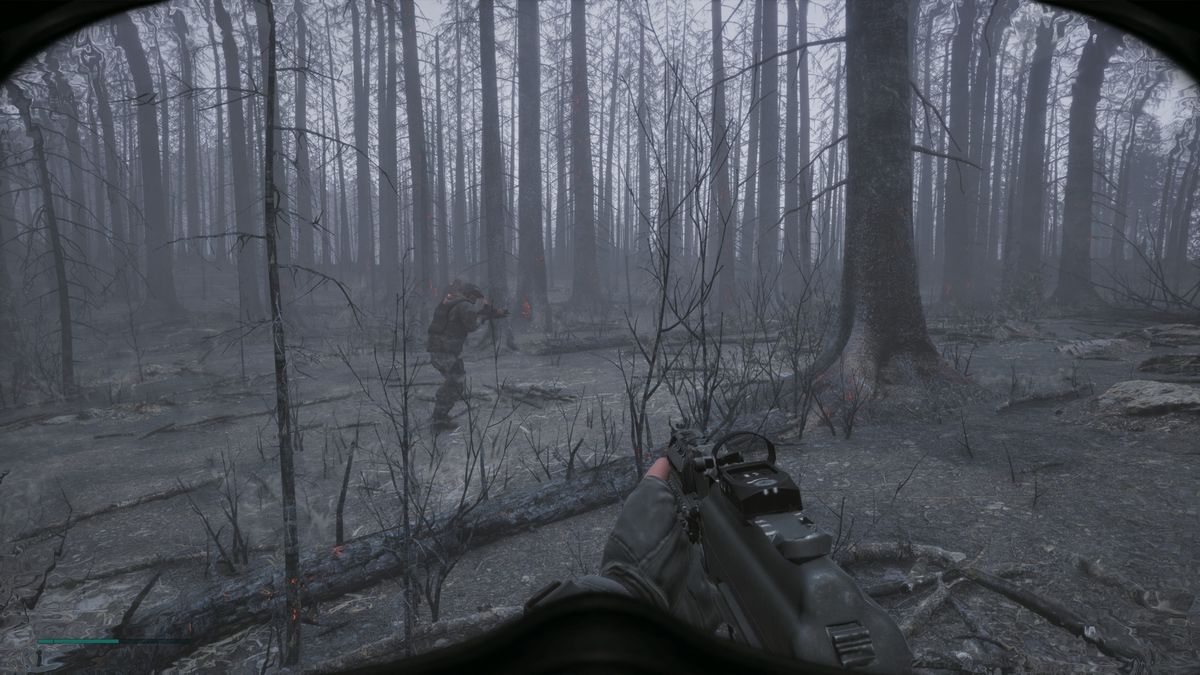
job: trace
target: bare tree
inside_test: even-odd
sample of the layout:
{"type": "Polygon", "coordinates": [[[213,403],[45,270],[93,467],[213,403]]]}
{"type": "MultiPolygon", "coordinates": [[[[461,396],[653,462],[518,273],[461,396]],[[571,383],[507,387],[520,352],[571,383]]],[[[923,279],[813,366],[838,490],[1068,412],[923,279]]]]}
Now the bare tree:
{"type": "Polygon", "coordinates": [[[550,330],[552,320],[547,291],[545,248],[542,235],[543,215],[542,209],[541,136],[540,21],[538,3],[518,3],[518,41],[519,125],[520,142],[519,151],[519,253],[520,259],[517,295],[521,302],[530,304],[530,311],[543,313],[545,330],[550,330]]]}
{"type": "Polygon", "coordinates": [[[278,138],[276,30],[273,0],[264,0],[264,8],[260,18],[264,21],[265,35],[264,74],[266,78],[263,133],[264,224],[272,331],[276,399],[275,414],[278,438],[283,526],[285,606],[283,648],[283,664],[296,665],[300,660],[301,579],[299,561],[293,434],[285,330],[279,271],[278,238],[279,205],[280,194],[275,182],[278,175],[273,169],[280,150],[276,144],[278,138]]]}
{"type": "Polygon", "coordinates": [[[1095,126],[1097,109],[1107,63],[1123,39],[1120,33],[1103,25],[1093,24],[1081,54],[1076,78],[1072,86],[1068,136],[1068,153],[1061,255],[1057,285],[1053,299],[1061,304],[1076,304],[1098,300],[1091,278],[1091,260],[1095,163],[1095,126]]]}
{"type": "Polygon", "coordinates": [[[1042,292],[1041,269],[1042,228],[1045,209],[1045,139],[1047,103],[1052,55],[1057,29],[1043,18],[1037,29],[1034,50],[1028,76],[1028,86],[1024,97],[1025,109],[1021,134],[1022,142],[1017,192],[1018,205],[1010,214],[1005,245],[1004,293],[1008,302],[1026,305],[1040,301],[1042,292]]]}
{"type": "Polygon", "coordinates": [[[571,304],[577,307],[592,307],[602,302],[601,282],[597,265],[595,205],[595,188],[592,164],[587,62],[586,25],[586,0],[571,0],[571,161],[574,210],[571,235],[574,243],[573,270],[571,304]]]}
{"type": "Polygon", "coordinates": [[[147,282],[149,295],[167,312],[177,312],[180,308],[176,295],[172,265],[172,255],[167,243],[171,230],[163,183],[159,139],[156,133],[155,105],[160,94],[154,86],[138,30],[129,15],[119,14],[113,20],[117,42],[125,52],[133,79],[137,112],[138,143],[143,183],[142,198],[146,230],[147,282]]]}
{"type": "Polygon", "coordinates": [[[414,0],[401,0],[400,6],[405,86],[405,106],[408,123],[408,143],[413,191],[412,210],[415,249],[413,261],[416,265],[416,282],[423,291],[419,298],[429,299],[432,295],[429,291],[434,279],[433,267],[434,257],[433,202],[425,128],[424,105],[422,98],[420,64],[418,56],[414,0]]]}
{"type": "Polygon", "coordinates": [[[42,202],[42,212],[53,261],[55,283],[54,287],[58,306],[61,384],[63,396],[73,396],[76,392],[74,365],[73,327],[70,286],[67,274],[65,248],[54,199],[42,125],[34,119],[32,111],[32,100],[14,79],[7,79],[4,85],[18,111],[32,141],[38,187],[42,202]]]}
{"type": "Polygon", "coordinates": [[[887,0],[848,0],[846,15],[847,179],[846,198],[846,233],[837,337],[814,365],[818,373],[833,365],[839,355],[852,374],[870,390],[889,367],[911,365],[918,373],[935,374],[941,363],[928,335],[917,286],[912,234],[912,202],[911,119],[908,55],[908,12],[904,4],[887,0]]]}
{"type": "Polygon", "coordinates": [[[258,320],[262,315],[262,310],[255,261],[254,228],[251,223],[250,214],[252,203],[248,149],[244,139],[248,139],[241,95],[242,86],[240,63],[231,18],[225,8],[223,0],[213,0],[214,17],[222,33],[222,45],[224,52],[225,85],[232,94],[227,103],[229,123],[228,139],[233,141],[228,143],[231,159],[235,214],[236,240],[239,296],[239,315],[242,321],[258,320]]]}

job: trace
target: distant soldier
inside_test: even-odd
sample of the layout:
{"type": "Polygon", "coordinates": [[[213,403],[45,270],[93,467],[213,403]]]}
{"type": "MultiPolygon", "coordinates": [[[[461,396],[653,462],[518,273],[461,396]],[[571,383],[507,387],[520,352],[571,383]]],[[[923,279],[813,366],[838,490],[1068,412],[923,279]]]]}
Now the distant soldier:
{"type": "Polygon", "coordinates": [[[436,393],[432,425],[435,434],[454,429],[457,425],[451,421],[450,412],[456,402],[461,399],[465,390],[465,368],[461,356],[462,349],[468,335],[479,327],[481,321],[507,316],[507,310],[494,308],[477,286],[456,279],[447,290],[446,296],[434,311],[428,331],[427,347],[432,365],[445,379],[436,393]],[[476,307],[476,303],[481,301],[483,306],[476,307]]]}

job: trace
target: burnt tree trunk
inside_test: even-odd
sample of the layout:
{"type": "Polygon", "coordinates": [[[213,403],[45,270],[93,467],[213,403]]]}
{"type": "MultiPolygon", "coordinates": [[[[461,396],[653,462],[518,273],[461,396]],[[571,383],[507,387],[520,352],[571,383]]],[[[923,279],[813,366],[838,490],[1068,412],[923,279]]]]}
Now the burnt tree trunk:
{"type": "Polygon", "coordinates": [[[736,287],[735,283],[734,212],[729,183],[729,127],[726,120],[726,103],[725,98],[722,29],[721,0],[711,0],[712,38],[712,71],[713,81],[712,146],[710,195],[711,199],[707,240],[707,255],[711,257],[713,268],[717,270],[717,309],[731,311],[735,308],[736,287]]]}
{"type": "Polygon", "coordinates": [[[577,307],[593,307],[601,303],[600,282],[597,265],[595,207],[595,189],[592,163],[587,63],[586,26],[586,0],[571,0],[571,65],[572,69],[571,88],[571,159],[574,200],[572,236],[574,242],[573,273],[571,304],[577,307]]]}
{"type": "Polygon", "coordinates": [[[1121,34],[1104,26],[1094,25],[1080,56],[1076,78],[1072,86],[1068,128],[1068,154],[1064,206],[1062,245],[1057,286],[1053,298],[1058,304],[1071,305],[1099,301],[1092,283],[1091,262],[1095,160],[1095,124],[1106,65],[1122,40],[1121,34]]]}
{"type": "MultiPolygon", "coordinates": [[[[96,106],[104,149],[104,188],[110,222],[108,231],[114,245],[118,242],[126,242],[130,237],[126,198],[121,188],[123,174],[118,156],[113,116],[106,83],[104,77],[104,61],[99,50],[89,50],[84,57],[84,62],[88,70],[91,89],[96,106]]],[[[118,275],[125,275],[125,267],[136,262],[136,257],[126,255],[121,259],[114,255],[118,275]]],[[[124,282],[128,282],[130,277],[124,276],[124,282]]]]}
{"type": "MultiPolygon", "coordinates": [[[[356,165],[355,178],[357,200],[356,219],[358,273],[365,279],[374,268],[373,243],[374,233],[370,191],[370,178],[371,168],[367,153],[369,146],[369,76],[368,72],[370,24],[364,29],[360,26],[359,3],[351,3],[353,54],[354,102],[353,121],[356,165]],[[364,43],[363,34],[367,36],[364,43]]],[[[365,15],[371,16],[368,10],[365,15]]]]}
{"type": "MultiPolygon", "coordinates": [[[[143,213],[145,220],[147,271],[146,279],[149,296],[166,312],[175,313],[180,309],[175,290],[171,252],[167,243],[171,230],[162,179],[163,175],[154,105],[136,105],[138,145],[143,186],[143,213]]],[[[154,100],[156,93],[149,67],[138,30],[128,15],[121,14],[112,19],[117,42],[126,54],[135,90],[134,99],[143,103],[154,100]]]]}
{"type": "Polygon", "coordinates": [[[18,112],[32,141],[33,159],[37,173],[37,181],[42,200],[42,218],[45,224],[52,257],[55,279],[55,291],[58,305],[60,361],[62,392],[65,397],[72,397],[76,391],[73,351],[73,324],[70,300],[70,285],[67,274],[65,248],[57,215],[45,148],[45,143],[41,125],[33,119],[31,98],[10,78],[5,84],[11,100],[18,112]]]}
{"type": "Polygon", "coordinates": [[[412,206],[412,227],[414,236],[416,265],[415,280],[421,290],[418,296],[424,302],[432,300],[434,249],[433,226],[433,205],[426,135],[415,18],[414,0],[401,0],[400,6],[405,88],[405,108],[408,121],[408,144],[413,191],[412,206]]]}
{"type": "MultiPolygon", "coordinates": [[[[645,23],[644,17],[639,17],[639,52],[637,120],[638,194],[638,213],[637,244],[633,247],[635,251],[648,246],[651,218],[651,182],[649,156],[647,140],[651,123],[647,98],[645,77],[646,65],[645,23]]],[[[733,265],[734,261],[730,259],[727,264],[733,265]]]]}
{"type": "Polygon", "coordinates": [[[544,313],[545,328],[550,331],[551,317],[547,291],[545,248],[542,236],[543,213],[542,209],[543,187],[541,169],[541,94],[539,34],[539,3],[518,3],[518,28],[517,43],[519,102],[519,200],[518,204],[519,238],[519,255],[518,298],[522,304],[522,312],[528,305],[531,318],[540,313],[544,313]]]}
{"type": "Polygon", "coordinates": [[[494,13],[492,0],[481,0],[479,7],[480,48],[482,87],[482,155],[481,159],[482,203],[481,219],[482,237],[486,243],[486,279],[487,293],[498,302],[507,298],[507,272],[504,229],[505,223],[504,164],[501,144],[497,84],[494,13]]]}
{"type": "Polygon", "coordinates": [[[279,191],[275,183],[277,175],[275,168],[278,138],[277,112],[276,31],[272,0],[264,0],[263,19],[265,32],[264,74],[266,81],[263,134],[264,140],[264,224],[272,331],[276,397],[276,416],[279,451],[283,523],[285,598],[284,633],[282,640],[283,665],[296,665],[300,659],[301,589],[293,449],[285,334],[282,309],[278,248],[279,191]]]}
{"type": "Polygon", "coordinates": [[[890,367],[912,366],[918,374],[932,374],[941,365],[928,334],[918,291],[912,229],[911,98],[909,92],[908,12],[905,4],[891,0],[848,0],[846,14],[847,175],[845,248],[837,340],[817,364],[828,368],[840,354],[851,376],[873,382],[884,379],[890,367]]]}
{"type": "MultiPolygon", "coordinates": [[[[298,242],[297,257],[302,265],[313,265],[314,261],[313,185],[308,138],[306,131],[296,131],[295,136],[295,159],[297,210],[296,234],[298,242]]],[[[294,9],[296,20],[296,54],[294,127],[303,130],[308,128],[307,74],[308,70],[307,25],[304,14],[304,0],[295,0],[294,9]]]]}
{"type": "Polygon", "coordinates": [[[465,173],[466,160],[464,156],[465,146],[463,135],[463,104],[461,27],[458,21],[456,12],[455,38],[455,168],[453,204],[451,217],[453,222],[452,228],[453,276],[460,274],[469,264],[468,249],[466,240],[468,227],[467,220],[467,193],[465,173]]]}
{"type": "MultiPolygon", "coordinates": [[[[184,187],[185,207],[185,225],[182,229],[185,235],[196,236],[202,234],[200,202],[200,181],[201,169],[199,156],[194,96],[190,91],[194,86],[194,64],[188,37],[189,31],[183,11],[174,11],[172,17],[180,52],[182,83],[187,93],[183,98],[182,104],[183,118],[183,164],[187,169],[177,177],[184,187]]],[[[202,250],[202,245],[195,248],[202,250]]]]}
{"type": "MultiPolygon", "coordinates": [[[[944,191],[945,211],[942,240],[945,250],[941,299],[945,303],[958,304],[968,301],[972,294],[973,277],[970,267],[971,231],[968,216],[971,210],[969,188],[978,178],[970,164],[952,161],[947,168],[944,191]]],[[[966,157],[968,153],[969,119],[969,70],[974,43],[976,0],[961,0],[957,12],[957,25],[950,59],[949,154],[959,157],[966,157]]]]}
{"type": "Polygon", "coordinates": [[[1055,40],[1055,28],[1044,22],[1037,30],[1024,101],[1026,107],[1021,133],[1021,149],[1015,212],[1010,212],[1005,247],[1005,265],[1003,281],[1004,294],[1009,302],[1024,304],[1039,302],[1042,294],[1041,259],[1043,220],[1045,213],[1045,147],[1047,100],[1052,57],[1055,40]]]}
{"type": "MultiPolygon", "coordinates": [[[[396,292],[402,259],[418,268],[423,264],[416,255],[401,258],[402,238],[400,219],[400,194],[396,120],[397,110],[395,35],[395,13],[390,3],[375,4],[379,34],[377,45],[378,154],[379,158],[377,196],[379,215],[379,263],[384,287],[389,297],[396,292]]],[[[410,118],[408,128],[410,139],[415,131],[410,118]]],[[[413,174],[414,182],[419,179],[413,174]]]]}
{"type": "Polygon", "coordinates": [[[263,317],[255,260],[254,229],[251,218],[252,202],[248,150],[247,145],[242,139],[246,138],[246,124],[240,92],[242,87],[239,59],[230,16],[224,7],[223,0],[214,0],[214,17],[222,33],[226,87],[231,92],[226,105],[229,120],[228,145],[231,161],[236,239],[233,245],[237,252],[240,319],[244,321],[253,321],[263,317]]]}
{"type": "MultiPolygon", "coordinates": [[[[757,270],[761,280],[773,284],[778,267],[780,186],[779,181],[779,139],[780,125],[778,105],[778,58],[772,58],[761,66],[762,88],[762,98],[759,105],[761,144],[759,150],[758,179],[760,199],[758,215],[757,270]]],[[[765,56],[774,55],[778,50],[778,35],[777,2],[762,2],[762,44],[761,53],[765,56]]]]}
{"type": "MultiPolygon", "coordinates": [[[[754,254],[756,229],[758,225],[756,189],[757,179],[760,126],[760,116],[758,112],[762,82],[761,68],[753,68],[751,74],[748,131],[748,143],[743,210],[740,225],[737,245],[738,253],[738,264],[746,279],[753,278],[755,273],[754,254]]],[[[756,2],[754,6],[754,13],[751,42],[751,63],[757,63],[762,57],[761,50],[762,8],[764,3],[756,2]]]]}

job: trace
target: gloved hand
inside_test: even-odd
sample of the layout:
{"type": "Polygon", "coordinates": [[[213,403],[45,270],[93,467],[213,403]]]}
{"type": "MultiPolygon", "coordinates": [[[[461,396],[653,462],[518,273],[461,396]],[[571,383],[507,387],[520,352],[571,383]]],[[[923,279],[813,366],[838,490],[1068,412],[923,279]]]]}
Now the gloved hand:
{"type": "Polygon", "coordinates": [[[537,602],[545,602],[588,591],[604,591],[617,592],[647,601],[702,629],[715,630],[721,620],[717,608],[717,590],[703,573],[703,548],[689,542],[676,497],[667,484],[669,465],[667,458],[659,458],[652,466],[627,499],[605,546],[599,575],[590,575],[566,582],[537,602]]]}

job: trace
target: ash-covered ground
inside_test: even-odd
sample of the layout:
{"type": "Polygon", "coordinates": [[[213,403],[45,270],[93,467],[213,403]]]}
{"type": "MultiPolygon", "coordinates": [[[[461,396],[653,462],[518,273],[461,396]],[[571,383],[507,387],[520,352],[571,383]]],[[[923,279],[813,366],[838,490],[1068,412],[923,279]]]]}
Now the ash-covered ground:
{"type": "MultiPolygon", "coordinates": [[[[865,587],[908,577],[918,587],[878,599],[910,628],[919,666],[966,671],[1117,672],[1127,663],[1112,650],[1135,649],[1155,672],[1197,672],[1199,653],[1200,505],[1200,400],[1196,396],[1200,328],[1114,315],[1046,317],[1022,321],[973,316],[929,318],[935,341],[966,384],[876,391],[848,421],[844,407],[827,421],[812,413],[801,436],[793,417],[779,436],[782,466],[800,481],[809,515],[836,537],[835,552],[865,587]],[[896,543],[935,546],[965,555],[962,565],[997,576],[1083,621],[1085,638],[1052,623],[1028,607],[919,555],[855,562],[855,549],[896,543]],[[1119,397],[1105,392],[1126,381],[1170,382],[1178,390],[1119,397]]],[[[140,323],[136,340],[120,331],[121,317],[95,317],[110,333],[77,356],[85,395],[79,401],[34,403],[0,412],[0,491],[6,595],[0,671],[53,670],[74,647],[36,645],[41,637],[106,637],[120,623],[195,603],[241,579],[282,568],[272,361],[268,339],[260,331],[240,338],[230,312],[212,302],[177,323],[140,323]],[[148,587],[132,618],[126,611],[148,587]]],[[[480,480],[488,482],[488,499],[566,480],[567,456],[573,451],[572,481],[595,465],[630,456],[628,400],[617,351],[634,349],[620,314],[579,320],[549,339],[519,318],[510,319],[517,351],[474,338],[466,354],[472,409],[431,449],[426,428],[438,375],[428,366],[415,368],[407,386],[389,370],[396,344],[388,317],[369,317],[357,328],[345,307],[313,303],[292,326],[293,402],[302,439],[297,459],[302,551],[311,556],[334,551],[343,483],[343,539],[347,544],[396,526],[399,507],[394,473],[403,393],[409,394],[415,475],[435,517],[480,500],[480,480]]],[[[594,571],[620,505],[612,504],[464,547],[441,585],[439,623],[461,627],[488,615],[502,619],[551,580],[594,571]]],[[[401,633],[402,583],[396,574],[312,607],[303,627],[303,664],[310,669],[401,633]]],[[[257,672],[278,662],[274,623],[265,620],[192,650],[168,665],[171,672],[257,672]]],[[[647,406],[659,445],[681,413],[666,385],[647,406]]],[[[470,630],[437,630],[423,598],[417,626],[435,647],[470,634],[470,630]]],[[[729,338],[729,353],[763,348],[752,330],[729,338]]],[[[415,326],[408,359],[422,361],[423,326],[415,326]]]]}

